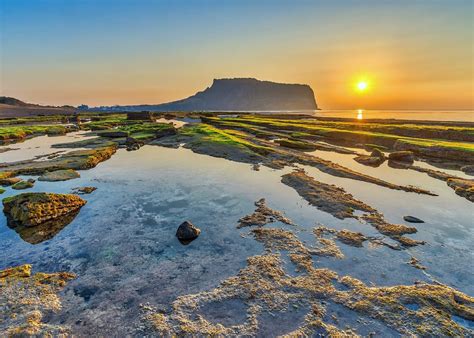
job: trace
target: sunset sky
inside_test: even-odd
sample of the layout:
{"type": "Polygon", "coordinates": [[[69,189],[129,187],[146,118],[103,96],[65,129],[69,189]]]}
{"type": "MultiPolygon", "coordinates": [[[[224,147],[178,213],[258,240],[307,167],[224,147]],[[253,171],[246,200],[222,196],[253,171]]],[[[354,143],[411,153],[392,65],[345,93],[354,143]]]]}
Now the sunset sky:
{"type": "Polygon", "coordinates": [[[402,1],[235,1],[69,0],[0,0],[1,60],[0,95],[13,96],[28,102],[57,105],[70,104],[106,105],[123,104],[158,103],[184,98],[210,85],[213,78],[248,77],[280,82],[309,84],[315,92],[318,105],[325,109],[473,109],[474,75],[473,1],[448,0],[402,1]],[[367,81],[367,91],[356,91],[358,81],[367,81]]]}

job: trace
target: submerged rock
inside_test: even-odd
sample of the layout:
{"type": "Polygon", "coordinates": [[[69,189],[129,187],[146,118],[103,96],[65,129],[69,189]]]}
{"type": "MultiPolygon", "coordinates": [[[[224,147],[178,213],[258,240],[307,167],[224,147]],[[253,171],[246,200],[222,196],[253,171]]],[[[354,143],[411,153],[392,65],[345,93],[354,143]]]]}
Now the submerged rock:
{"type": "Polygon", "coordinates": [[[448,186],[455,190],[456,194],[465,198],[472,202],[474,202],[474,180],[471,180],[459,178],[449,178],[447,181],[448,186]]]}
{"type": "Polygon", "coordinates": [[[416,217],[412,216],[404,216],[403,218],[406,222],[415,223],[424,223],[424,221],[416,217]]]}
{"type": "MultiPolygon", "coordinates": [[[[397,331],[401,336],[472,336],[472,330],[458,323],[458,319],[467,322],[473,319],[474,313],[474,299],[468,295],[440,283],[429,284],[421,282],[413,285],[400,285],[380,286],[373,284],[367,285],[362,281],[348,275],[340,275],[329,268],[321,266],[312,256],[321,254],[318,249],[306,246],[292,231],[265,227],[252,230],[255,239],[265,246],[265,254],[248,257],[246,266],[236,274],[224,280],[213,289],[177,297],[168,311],[146,305],[142,307],[144,313],[143,318],[148,327],[158,336],[258,336],[266,322],[260,319],[269,316],[273,320],[279,320],[273,314],[278,311],[288,316],[292,308],[302,307],[304,309],[294,326],[285,328],[281,335],[291,337],[332,336],[336,337],[357,336],[357,332],[348,329],[345,320],[339,322],[337,318],[345,319],[346,310],[350,310],[357,314],[356,318],[363,318],[365,326],[373,324],[366,319],[371,318],[376,322],[397,331]],[[232,325],[216,321],[201,311],[205,306],[216,305],[224,306],[228,300],[241,300],[245,306],[245,321],[232,325]],[[406,304],[415,304],[420,305],[418,309],[412,309],[406,304]],[[341,310],[334,312],[335,303],[341,310]],[[291,274],[286,273],[289,265],[292,270],[291,274]],[[289,257],[287,261],[283,259],[282,254],[289,257]],[[334,311],[333,317],[326,315],[334,311]],[[339,327],[346,327],[344,331],[339,327]]],[[[395,335],[388,331],[382,331],[379,335],[395,335]]],[[[314,235],[323,240],[319,231],[314,235]]],[[[331,256],[340,254],[336,251],[331,256]]]]}
{"type": "Polygon", "coordinates": [[[67,272],[47,273],[40,273],[32,274],[30,264],[23,265],[0,270],[0,302],[1,306],[0,317],[0,328],[1,336],[10,337],[63,337],[71,335],[70,328],[66,326],[47,323],[43,323],[43,315],[49,312],[58,312],[61,308],[61,302],[58,294],[70,280],[74,279],[75,275],[67,272]]]}
{"type": "Polygon", "coordinates": [[[25,181],[24,180],[20,180],[20,181],[14,184],[13,183],[12,189],[18,190],[22,190],[26,189],[31,188],[34,186],[35,180],[33,179],[29,179],[25,181]]]}
{"type": "Polygon", "coordinates": [[[58,181],[64,181],[72,179],[79,178],[80,174],[76,171],[72,169],[67,169],[63,170],[59,170],[45,173],[37,179],[40,181],[47,181],[51,182],[58,181]]]}
{"type": "Polygon", "coordinates": [[[262,198],[256,202],[255,201],[256,210],[251,214],[245,216],[239,219],[239,223],[238,228],[255,225],[258,226],[262,226],[275,221],[276,220],[289,225],[292,225],[293,223],[289,218],[285,217],[283,213],[279,211],[269,208],[266,204],[266,199],[262,198]]]}
{"type": "Polygon", "coordinates": [[[81,194],[89,194],[96,190],[98,188],[90,186],[85,186],[87,187],[77,187],[72,189],[74,193],[81,194]]]}
{"type": "Polygon", "coordinates": [[[327,212],[339,219],[350,218],[358,218],[354,214],[355,209],[365,212],[376,212],[373,208],[359,200],[355,199],[352,195],[348,193],[343,189],[339,187],[321,182],[320,182],[309,176],[302,170],[296,170],[291,173],[282,176],[282,183],[295,189],[298,193],[301,196],[312,205],[323,211],[327,212]]]}
{"type": "Polygon", "coordinates": [[[409,151],[396,151],[389,154],[389,160],[399,162],[409,163],[413,163],[414,161],[414,156],[413,152],[409,151]]]}
{"type": "Polygon", "coordinates": [[[336,233],[336,237],[342,242],[348,245],[354,246],[357,247],[362,247],[363,242],[367,240],[368,238],[361,233],[359,232],[354,232],[344,229],[342,230],[341,230],[336,233]]]}
{"type": "Polygon", "coordinates": [[[195,239],[200,235],[201,231],[201,230],[194,226],[191,222],[187,221],[184,221],[178,228],[176,234],[177,238],[184,244],[187,244],[195,239]]]}
{"type": "Polygon", "coordinates": [[[42,193],[25,193],[3,199],[4,212],[11,227],[20,226],[33,227],[54,219],[60,218],[77,211],[87,202],[76,195],[68,194],[42,193]]]}

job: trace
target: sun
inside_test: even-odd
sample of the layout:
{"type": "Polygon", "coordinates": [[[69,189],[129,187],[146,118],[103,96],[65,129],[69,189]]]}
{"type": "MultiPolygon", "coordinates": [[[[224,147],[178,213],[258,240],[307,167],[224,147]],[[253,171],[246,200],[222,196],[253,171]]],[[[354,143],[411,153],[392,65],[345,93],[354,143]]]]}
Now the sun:
{"type": "Polygon", "coordinates": [[[356,86],[357,90],[361,92],[362,92],[366,91],[368,87],[368,83],[365,81],[359,81],[356,86]]]}

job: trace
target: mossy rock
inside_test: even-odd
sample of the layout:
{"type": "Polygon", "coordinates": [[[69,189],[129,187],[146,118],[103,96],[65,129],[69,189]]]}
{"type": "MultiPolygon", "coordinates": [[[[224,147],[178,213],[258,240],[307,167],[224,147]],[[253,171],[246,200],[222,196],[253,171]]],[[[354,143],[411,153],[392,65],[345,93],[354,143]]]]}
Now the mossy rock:
{"type": "Polygon", "coordinates": [[[281,139],[279,140],[275,140],[275,142],[284,147],[289,148],[301,150],[307,150],[309,151],[317,149],[314,145],[308,142],[286,139],[281,139]]]}
{"type": "Polygon", "coordinates": [[[10,177],[6,178],[0,179],[0,186],[10,186],[15,184],[21,181],[21,178],[15,177],[10,177]]]}
{"type": "Polygon", "coordinates": [[[32,179],[28,180],[22,180],[12,185],[12,189],[18,190],[22,190],[32,188],[34,185],[34,180],[30,180],[32,179]]]}
{"type": "Polygon", "coordinates": [[[59,181],[64,181],[73,179],[81,177],[80,176],[80,174],[76,171],[72,169],[67,169],[63,170],[59,170],[45,173],[37,179],[40,181],[46,181],[50,182],[59,181]]]}
{"type": "Polygon", "coordinates": [[[43,193],[39,192],[37,193],[25,193],[3,199],[4,212],[7,217],[10,226],[36,226],[53,219],[65,216],[76,211],[86,204],[86,201],[76,195],[70,194],[43,193]]]}

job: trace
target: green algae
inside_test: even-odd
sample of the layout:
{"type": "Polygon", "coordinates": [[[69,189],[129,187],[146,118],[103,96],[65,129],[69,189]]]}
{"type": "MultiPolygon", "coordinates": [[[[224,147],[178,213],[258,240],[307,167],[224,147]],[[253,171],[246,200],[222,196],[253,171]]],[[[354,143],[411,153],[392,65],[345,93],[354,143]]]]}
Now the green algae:
{"type": "Polygon", "coordinates": [[[0,141],[16,141],[24,139],[27,137],[41,135],[63,135],[72,130],[72,127],[69,127],[61,125],[29,125],[27,126],[10,126],[0,127],[0,141]]]}
{"type": "Polygon", "coordinates": [[[297,120],[279,119],[269,117],[249,116],[243,116],[239,118],[209,118],[210,123],[217,125],[223,124],[228,127],[233,127],[229,122],[239,123],[238,128],[244,128],[247,123],[250,129],[252,125],[281,133],[286,131],[296,139],[304,139],[310,135],[322,137],[333,142],[344,142],[354,144],[369,144],[387,148],[393,148],[402,144],[408,144],[420,156],[436,157],[458,159],[473,162],[474,143],[470,142],[474,140],[466,136],[474,132],[474,128],[466,127],[411,125],[392,125],[389,129],[385,124],[383,128],[371,128],[361,129],[353,123],[341,122],[334,122],[328,123],[314,119],[297,120]],[[439,133],[444,130],[448,130],[450,136],[443,140],[439,133]],[[410,135],[397,133],[398,129],[411,130],[410,135]],[[426,135],[420,131],[431,130],[431,134],[426,135]],[[420,135],[427,136],[421,139],[420,135]]]}

